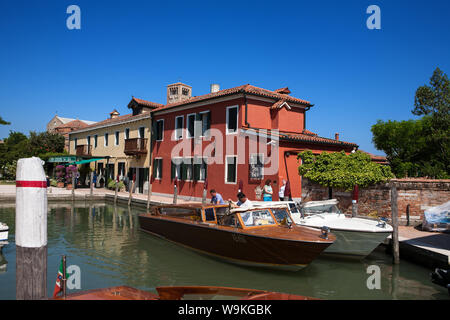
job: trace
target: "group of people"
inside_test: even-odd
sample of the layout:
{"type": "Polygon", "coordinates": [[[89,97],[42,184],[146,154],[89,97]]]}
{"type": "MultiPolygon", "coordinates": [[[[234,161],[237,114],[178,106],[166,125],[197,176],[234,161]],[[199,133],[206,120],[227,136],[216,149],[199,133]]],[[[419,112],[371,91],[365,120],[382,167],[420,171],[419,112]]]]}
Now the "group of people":
{"type": "MultiPolygon", "coordinates": [[[[242,191],[237,194],[238,201],[236,203],[229,199],[227,200],[232,204],[241,208],[248,208],[252,207],[252,203],[242,191]]],[[[272,201],[273,191],[272,184],[272,180],[267,179],[263,188],[262,195],[264,201],[272,201]]],[[[291,200],[290,193],[287,187],[287,181],[283,179],[282,181],[283,185],[280,188],[279,193],[279,197],[280,201],[287,201],[291,200]]],[[[211,204],[225,204],[223,197],[214,189],[210,189],[211,199],[211,204]]]]}

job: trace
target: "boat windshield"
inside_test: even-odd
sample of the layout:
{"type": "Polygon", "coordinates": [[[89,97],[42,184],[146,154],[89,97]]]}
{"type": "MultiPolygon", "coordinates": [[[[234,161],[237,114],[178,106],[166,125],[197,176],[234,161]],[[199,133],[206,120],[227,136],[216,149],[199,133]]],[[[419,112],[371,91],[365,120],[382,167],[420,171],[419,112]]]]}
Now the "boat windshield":
{"type": "Polygon", "coordinates": [[[291,213],[299,213],[299,211],[295,203],[289,203],[289,206],[291,213]]]}
{"type": "Polygon", "coordinates": [[[201,213],[199,210],[195,209],[188,208],[172,207],[163,207],[159,208],[159,214],[179,218],[195,221],[201,221],[201,213]]]}
{"type": "Polygon", "coordinates": [[[243,221],[245,226],[249,227],[254,226],[272,225],[276,224],[273,218],[268,209],[265,209],[261,210],[254,210],[245,212],[241,212],[239,213],[243,221]]]}
{"type": "Polygon", "coordinates": [[[293,223],[291,218],[289,214],[285,208],[273,208],[272,211],[278,223],[283,224],[281,225],[289,224],[287,223],[291,224],[293,223]]]}
{"type": "Polygon", "coordinates": [[[306,207],[302,208],[302,212],[307,215],[316,214],[324,214],[330,213],[328,214],[335,213],[342,213],[339,209],[336,204],[323,204],[321,205],[306,207]]]}

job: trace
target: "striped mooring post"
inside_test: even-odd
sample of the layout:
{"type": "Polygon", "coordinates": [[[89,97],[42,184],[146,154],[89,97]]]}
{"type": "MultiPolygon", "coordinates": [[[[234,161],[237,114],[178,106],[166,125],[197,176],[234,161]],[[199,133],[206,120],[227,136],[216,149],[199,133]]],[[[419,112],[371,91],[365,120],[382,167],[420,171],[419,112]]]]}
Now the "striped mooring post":
{"type": "Polygon", "coordinates": [[[37,157],[18,159],[16,174],[16,230],[15,234],[16,252],[16,299],[21,300],[38,300],[47,298],[47,191],[46,176],[43,167],[43,161],[37,157]]]}

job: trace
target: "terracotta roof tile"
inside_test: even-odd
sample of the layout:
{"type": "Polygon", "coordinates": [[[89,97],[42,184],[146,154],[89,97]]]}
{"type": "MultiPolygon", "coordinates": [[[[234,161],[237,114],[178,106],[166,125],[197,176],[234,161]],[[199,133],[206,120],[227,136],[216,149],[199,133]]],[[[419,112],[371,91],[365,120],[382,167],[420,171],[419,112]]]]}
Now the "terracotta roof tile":
{"type": "Polygon", "coordinates": [[[229,95],[234,94],[242,93],[251,94],[264,97],[280,100],[281,99],[285,101],[299,104],[307,106],[311,106],[311,103],[309,101],[292,97],[286,94],[280,93],[246,84],[228,89],[220,90],[220,91],[199,96],[193,97],[189,99],[159,107],[159,108],[152,111],[153,112],[159,111],[179,106],[211,99],[229,95]]]}
{"type": "MultiPolygon", "coordinates": [[[[137,120],[149,117],[150,116],[149,112],[146,112],[141,114],[137,115],[128,114],[116,117],[111,119],[111,118],[98,122],[92,125],[87,126],[83,128],[80,129],[84,130],[89,129],[93,129],[99,127],[116,123],[120,123],[126,121],[133,120],[137,120]]],[[[75,133],[78,131],[74,131],[71,133],[75,133]]]]}
{"type": "Polygon", "coordinates": [[[134,100],[137,104],[146,106],[152,108],[157,108],[164,107],[164,105],[162,104],[157,103],[141,99],[133,97],[132,96],[132,101],[134,100]]]}
{"type": "MultiPolygon", "coordinates": [[[[358,145],[354,143],[338,140],[321,137],[316,134],[294,133],[289,132],[279,131],[278,136],[280,140],[304,142],[316,144],[339,145],[352,146],[357,147],[358,145]]],[[[268,131],[266,129],[250,128],[244,130],[252,130],[261,133],[267,133],[268,131]]],[[[276,132],[272,131],[272,135],[276,132]]]]}

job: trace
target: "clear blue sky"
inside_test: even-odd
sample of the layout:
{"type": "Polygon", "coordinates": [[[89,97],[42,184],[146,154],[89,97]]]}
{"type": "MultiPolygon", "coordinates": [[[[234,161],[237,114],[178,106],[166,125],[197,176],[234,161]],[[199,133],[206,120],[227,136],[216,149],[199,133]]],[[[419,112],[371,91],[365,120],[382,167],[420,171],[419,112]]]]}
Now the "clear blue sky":
{"type": "Polygon", "coordinates": [[[445,73],[450,74],[450,1],[443,0],[411,1],[209,1],[155,1],[41,0],[0,0],[0,115],[13,125],[0,127],[0,138],[6,137],[10,130],[26,132],[30,130],[44,131],[46,124],[57,111],[60,116],[91,120],[103,120],[115,107],[122,114],[128,113],[127,105],[132,95],[165,104],[165,85],[180,80],[192,86],[194,96],[208,93],[210,83],[219,83],[223,89],[247,83],[269,89],[288,86],[294,96],[312,101],[315,105],[307,114],[307,128],[325,137],[333,137],[335,132],[339,132],[342,140],[356,142],[366,151],[381,154],[372,144],[371,126],[378,119],[410,119],[416,88],[428,82],[433,70],[439,66],[445,73]],[[66,25],[66,9],[71,3],[81,7],[81,30],[67,30],[66,25]],[[381,30],[367,30],[366,25],[366,7],[376,3],[381,9],[381,30]]]}

